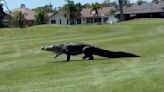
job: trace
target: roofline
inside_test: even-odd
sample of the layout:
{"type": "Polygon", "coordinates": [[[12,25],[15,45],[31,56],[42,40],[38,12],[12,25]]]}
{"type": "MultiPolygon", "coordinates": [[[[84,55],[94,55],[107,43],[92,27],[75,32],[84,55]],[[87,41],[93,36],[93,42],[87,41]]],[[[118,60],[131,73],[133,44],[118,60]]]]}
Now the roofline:
{"type": "MultiPolygon", "coordinates": [[[[142,12],[140,13],[122,13],[125,14],[143,14],[156,13],[164,13],[164,12],[142,12]]],[[[119,15],[121,13],[116,13],[114,14],[119,15]]]]}

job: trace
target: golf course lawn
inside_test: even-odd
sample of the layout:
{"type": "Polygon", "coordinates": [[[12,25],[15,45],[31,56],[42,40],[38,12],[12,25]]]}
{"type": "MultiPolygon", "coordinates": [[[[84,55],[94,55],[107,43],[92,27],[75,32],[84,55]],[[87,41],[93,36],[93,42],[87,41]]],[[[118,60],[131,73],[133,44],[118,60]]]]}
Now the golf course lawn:
{"type": "Polygon", "coordinates": [[[139,19],[137,20],[133,20],[122,22],[116,24],[110,25],[107,24],[103,25],[72,25],[74,26],[66,25],[47,25],[35,26],[21,29],[17,28],[6,28],[0,29],[0,92],[164,92],[164,19],[139,19]],[[56,55],[54,53],[46,52],[41,50],[41,46],[49,45],[57,43],[67,43],[70,42],[80,42],[89,44],[105,49],[115,51],[124,51],[142,56],[138,58],[127,58],[111,59],[95,56],[95,60],[92,61],[82,60],[82,55],[74,56],[71,57],[71,62],[67,63],[65,62],[66,58],[66,55],[62,55],[57,58],[52,58],[56,55]]]}

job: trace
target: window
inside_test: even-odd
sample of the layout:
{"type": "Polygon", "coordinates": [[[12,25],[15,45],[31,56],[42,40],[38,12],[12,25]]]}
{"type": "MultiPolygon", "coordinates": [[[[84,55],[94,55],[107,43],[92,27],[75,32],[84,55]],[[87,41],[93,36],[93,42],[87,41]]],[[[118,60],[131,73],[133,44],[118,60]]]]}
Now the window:
{"type": "Polygon", "coordinates": [[[87,18],[86,21],[88,23],[93,23],[93,18],[87,18]]]}
{"type": "Polygon", "coordinates": [[[53,24],[53,20],[51,20],[51,24],[53,24]]]}
{"type": "Polygon", "coordinates": [[[94,18],[94,22],[97,23],[101,22],[101,18],[94,18]]]}
{"type": "Polygon", "coordinates": [[[51,24],[56,24],[56,20],[51,20],[51,24]]]}
{"type": "Polygon", "coordinates": [[[60,24],[62,24],[61,18],[60,20],[60,24]]]}
{"type": "Polygon", "coordinates": [[[103,18],[103,22],[105,22],[109,19],[106,17],[105,17],[103,18]]]}
{"type": "Polygon", "coordinates": [[[53,23],[56,24],[56,20],[53,20],[53,23]]]}
{"type": "Polygon", "coordinates": [[[67,18],[67,24],[69,24],[69,20],[67,18]]]}

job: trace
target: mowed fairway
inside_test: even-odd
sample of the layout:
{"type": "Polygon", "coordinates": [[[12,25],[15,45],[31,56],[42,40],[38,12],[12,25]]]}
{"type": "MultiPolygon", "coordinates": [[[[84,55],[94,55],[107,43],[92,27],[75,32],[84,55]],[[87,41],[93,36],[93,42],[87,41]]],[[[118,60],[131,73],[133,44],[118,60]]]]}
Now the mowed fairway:
{"type": "Polygon", "coordinates": [[[48,25],[37,26],[21,29],[14,28],[10,29],[6,28],[4,29],[0,29],[0,92],[164,92],[164,19],[141,19],[137,20],[128,21],[112,25],[76,25],[72,26],[48,25]],[[65,62],[67,56],[63,55],[54,60],[54,54],[40,50],[41,46],[54,44],[57,43],[64,43],[66,42],[82,42],[106,49],[116,51],[124,51],[136,54],[142,56],[139,58],[127,58],[111,59],[99,57],[95,57],[95,60],[91,61],[82,61],[82,55],[77,56],[73,56],[71,59],[72,61],[68,63],[65,62]]]}

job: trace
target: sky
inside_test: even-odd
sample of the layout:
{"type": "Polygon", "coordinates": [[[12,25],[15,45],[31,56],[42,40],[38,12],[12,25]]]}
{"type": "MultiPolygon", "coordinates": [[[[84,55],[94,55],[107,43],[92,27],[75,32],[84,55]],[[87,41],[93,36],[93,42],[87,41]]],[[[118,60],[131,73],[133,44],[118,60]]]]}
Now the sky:
{"type": "MultiPolygon", "coordinates": [[[[27,8],[31,8],[29,9],[35,8],[41,6],[45,6],[43,5],[50,4],[50,2],[53,6],[54,7],[59,7],[63,6],[63,5],[65,2],[65,0],[4,0],[6,1],[8,6],[10,10],[12,10],[16,8],[19,8],[21,4],[25,4],[27,8]]],[[[72,0],[76,2],[75,3],[79,2],[83,4],[88,3],[98,2],[102,2],[105,0],[72,0]]],[[[136,2],[138,0],[131,0],[132,2],[136,2]]],[[[147,1],[152,1],[150,0],[144,0],[147,1]]],[[[110,0],[112,1],[114,0],[110,0]]]]}

